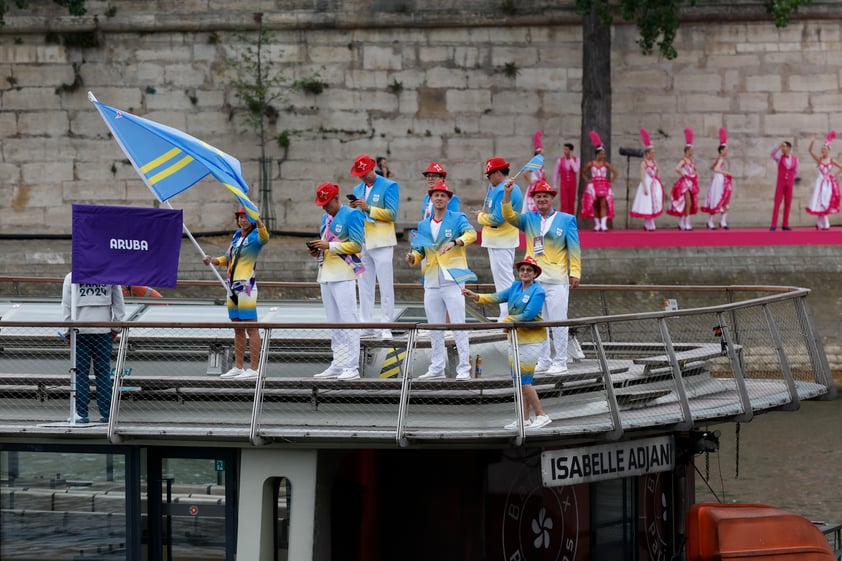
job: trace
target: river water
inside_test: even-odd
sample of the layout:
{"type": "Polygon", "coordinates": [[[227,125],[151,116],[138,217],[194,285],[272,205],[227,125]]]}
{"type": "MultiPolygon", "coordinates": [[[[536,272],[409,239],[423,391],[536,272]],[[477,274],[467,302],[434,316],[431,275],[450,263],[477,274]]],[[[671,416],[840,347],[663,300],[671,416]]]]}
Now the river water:
{"type": "MultiPolygon", "coordinates": [[[[756,417],[750,422],[741,424],[738,435],[734,423],[709,427],[720,431],[720,452],[709,454],[710,491],[697,473],[696,502],[759,503],[784,508],[814,521],[842,522],[842,422],[842,398],[831,401],[813,401],[803,402],[799,411],[767,413],[756,417]]],[[[698,455],[696,465],[702,476],[706,473],[705,455],[698,455]]]]}

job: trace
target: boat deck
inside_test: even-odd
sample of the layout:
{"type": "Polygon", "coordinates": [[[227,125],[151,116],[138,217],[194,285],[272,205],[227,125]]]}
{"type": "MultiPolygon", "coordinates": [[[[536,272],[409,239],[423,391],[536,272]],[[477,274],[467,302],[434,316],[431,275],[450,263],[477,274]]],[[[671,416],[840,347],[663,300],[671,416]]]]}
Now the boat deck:
{"type": "MultiPolygon", "coordinates": [[[[258,323],[264,337],[258,379],[222,379],[232,357],[230,324],[206,321],[219,311],[216,306],[148,306],[157,321],[149,321],[142,304],[133,309],[133,320],[118,324],[122,331],[114,359],[115,372],[109,423],[68,424],[70,385],[68,349],[55,334],[70,325],[56,320],[49,309],[7,305],[0,327],[0,434],[13,438],[75,438],[114,443],[130,439],[213,439],[260,444],[307,443],[338,447],[352,440],[372,446],[405,446],[414,444],[500,446],[550,440],[619,439],[629,431],[684,430],[730,421],[748,421],[756,413],[777,409],[796,409],[800,401],[834,393],[825,355],[811,324],[804,289],[742,287],[738,290],[760,296],[712,306],[670,311],[637,312],[579,318],[562,323],[576,333],[585,355],[561,375],[536,375],[533,384],[552,423],[540,429],[502,428],[521,417],[520,369],[508,359],[519,347],[510,324],[431,325],[411,322],[391,324],[395,338],[361,340],[360,380],[314,379],[313,374],[323,369],[331,355],[330,331],[338,326],[324,323],[258,323]],[[468,330],[472,358],[483,356],[482,378],[454,380],[455,346],[451,331],[468,330]],[[450,365],[445,379],[420,380],[430,361],[429,332],[444,329],[450,365]]],[[[297,316],[311,320],[322,306],[296,304],[297,316]]],[[[679,289],[642,287],[650,302],[679,289]]],[[[265,316],[287,319],[289,308],[274,304],[265,316]]],[[[611,286],[599,294],[602,301],[629,295],[611,286]]],[[[632,303],[614,307],[639,307],[640,295],[632,303]]],[[[92,400],[91,419],[100,417],[92,400]]]]}

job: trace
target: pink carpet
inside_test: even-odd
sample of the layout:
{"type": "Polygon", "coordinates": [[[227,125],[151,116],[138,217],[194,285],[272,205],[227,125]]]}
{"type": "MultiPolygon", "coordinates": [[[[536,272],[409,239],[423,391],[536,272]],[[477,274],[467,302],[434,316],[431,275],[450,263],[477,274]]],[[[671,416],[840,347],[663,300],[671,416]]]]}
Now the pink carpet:
{"type": "Polygon", "coordinates": [[[580,241],[582,248],[664,247],[744,246],[781,245],[833,245],[842,244],[842,228],[833,228],[823,231],[805,227],[794,228],[790,231],[783,231],[779,226],[776,231],[771,231],[767,228],[732,228],[728,230],[720,230],[696,229],[689,231],[662,228],[649,232],[642,229],[626,230],[621,229],[604,232],[595,232],[589,229],[580,230],[580,241]]]}

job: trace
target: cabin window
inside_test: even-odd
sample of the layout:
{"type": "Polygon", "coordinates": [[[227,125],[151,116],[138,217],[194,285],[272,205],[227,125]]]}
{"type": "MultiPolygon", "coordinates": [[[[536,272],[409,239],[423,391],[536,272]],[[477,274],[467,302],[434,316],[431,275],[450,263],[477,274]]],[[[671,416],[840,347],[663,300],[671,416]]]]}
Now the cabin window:
{"type": "Polygon", "coordinates": [[[48,452],[29,449],[25,450],[0,450],[0,521],[0,560],[25,560],[41,558],[44,552],[48,550],[50,559],[127,559],[126,488],[126,457],[120,453],[48,452]]]}
{"type": "Polygon", "coordinates": [[[274,561],[287,561],[288,557],[289,543],[289,527],[291,500],[291,484],[288,479],[281,477],[271,479],[273,491],[274,518],[275,522],[274,529],[274,550],[275,552],[274,561]]]}
{"type": "Polygon", "coordinates": [[[591,525],[591,559],[610,559],[618,561],[633,561],[635,552],[634,513],[634,494],[633,479],[625,478],[592,483],[590,488],[592,516],[591,525]]]}

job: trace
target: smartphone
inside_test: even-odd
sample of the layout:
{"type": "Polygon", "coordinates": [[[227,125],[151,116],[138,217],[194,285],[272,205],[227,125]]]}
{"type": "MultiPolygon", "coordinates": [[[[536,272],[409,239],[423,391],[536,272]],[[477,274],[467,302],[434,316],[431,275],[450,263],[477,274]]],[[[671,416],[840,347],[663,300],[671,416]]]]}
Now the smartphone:
{"type": "Polygon", "coordinates": [[[353,201],[357,200],[357,197],[353,194],[351,194],[346,195],[346,196],[349,201],[353,201]]]}

